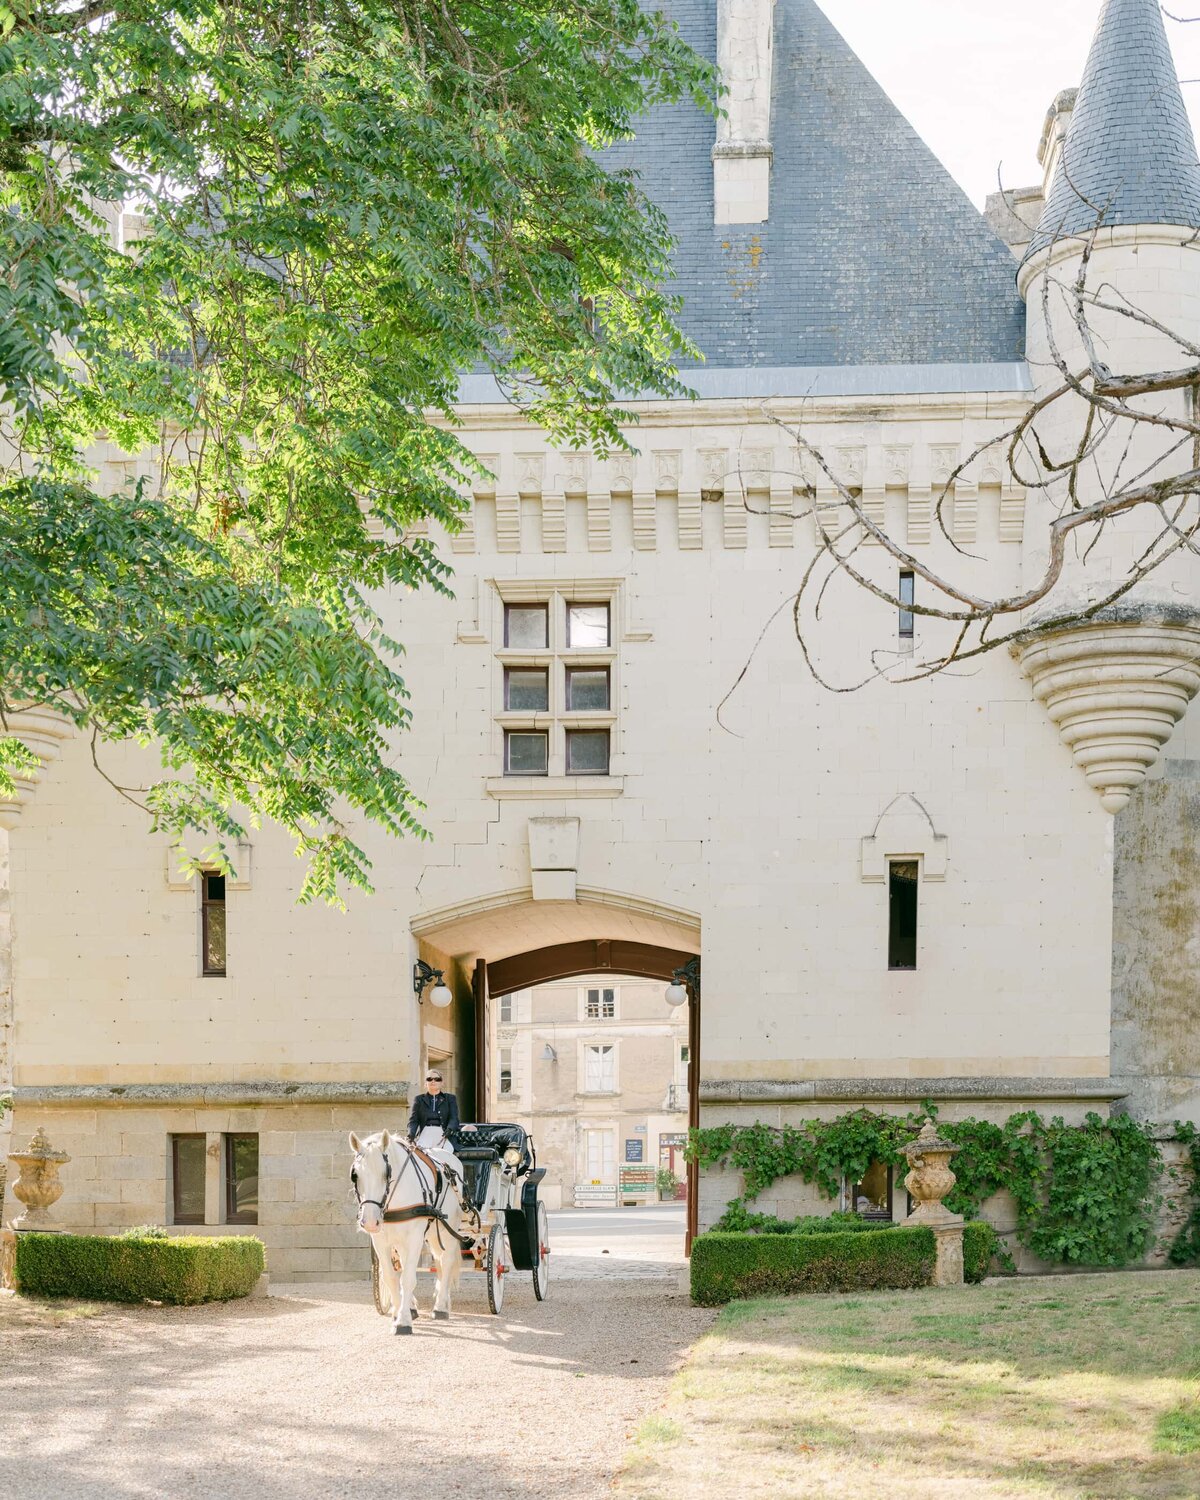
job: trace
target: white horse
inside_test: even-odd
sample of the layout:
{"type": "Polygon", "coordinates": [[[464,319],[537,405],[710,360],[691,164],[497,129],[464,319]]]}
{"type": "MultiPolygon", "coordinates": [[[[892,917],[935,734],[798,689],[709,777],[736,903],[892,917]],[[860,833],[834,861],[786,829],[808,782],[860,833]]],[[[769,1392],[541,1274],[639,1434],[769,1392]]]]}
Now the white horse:
{"type": "Polygon", "coordinates": [[[381,1282],[392,1311],[394,1334],[411,1335],[415,1285],[422,1247],[428,1243],[437,1271],[434,1319],[449,1319],[452,1292],[460,1275],[462,1242],[474,1239],[469,1227],[464,1235],[460,1197],[443,1166],[404,1139],[385,1130],[361,1140],[352,1132],[348,1140],[355,1155],[351,1175],[358,1203],[358,1228],[374,1236],[381,1282]]]}

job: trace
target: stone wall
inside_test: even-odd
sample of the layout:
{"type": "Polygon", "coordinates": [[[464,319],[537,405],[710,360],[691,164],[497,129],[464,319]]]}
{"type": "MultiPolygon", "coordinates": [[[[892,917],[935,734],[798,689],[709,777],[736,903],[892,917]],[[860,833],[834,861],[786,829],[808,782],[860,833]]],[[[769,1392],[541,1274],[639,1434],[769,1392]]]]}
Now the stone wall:
{"type": "Polygon", "coordinates": [[[1178,1118],[1200,1121],[1200,760],[1165,759],[1159,776],[1144,782],[1115,822],[1112,1018],[1113,1074],[1128,1086],[1128,1108],[1140,1118],[1167,1121],[1178,1118]]]}
{"type": "Polygon", "coordinates": [[[252,1234],[265,1241],[269,1274],[274,1282],[357,1279],[369,1275],[369,1239],[357,1231],[349,1174],[352,1157],[346,1136],[351,1129],[360,1134],[404,1125],[404,1105],[278,1105],[234,1108],[107,1105],[98,1107],[17,1106],[15,1132],[22,1139],[42,1125],[56,1148],[68,1151],[72,1161],[62,1171],[63,1195],[53,1210],[54,1222],[62,1229],[84,1233],[111,1233],[142,1224],[165,1225],[180,1235],[252,1234]],[[259,1138],[258,1224],[253,1226],[224,1224],[220,1188],[222,1132],[256,1132],[259,1138]],[[208,1182],[206,1224],[171,1227],[170,1178],[170,1134],[207,1133],[208,1182]]]}

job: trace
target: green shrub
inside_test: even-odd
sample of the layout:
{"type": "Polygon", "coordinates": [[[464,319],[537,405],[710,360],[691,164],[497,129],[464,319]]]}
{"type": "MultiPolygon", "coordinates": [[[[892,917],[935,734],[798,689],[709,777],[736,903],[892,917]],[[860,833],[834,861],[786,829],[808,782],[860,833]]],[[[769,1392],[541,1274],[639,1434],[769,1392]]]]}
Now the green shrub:
{"type": "Polygon", "coordinates": [[[974,1221],[964,1225],[963,1238],[964,1278],[967,1283],[981,1282],[988,1273],[993,1257],[999,1253],[1001,1248],[998,1236],[992,1225],[982,1221],[974,1221]]]}
{"type": "Polygon", "coordinates": [[[168,1239],[169,1235],[165,1227],[156,1225],[141,1225],[120,1232],[118,1237],[122,1239],[168,1239]]]}
{"type": "Polygon", "coordinates": [[[835,1211],[825,1215],[811,1215],[792,1220],[781,1220],[770,1214],[751,1213],[740,1203],[735,1201],[713,1228],[719,1232],[730,1232],[788,1234],[826,1234],[836,1232],[849,1232],[876,1231],[893,1226],[880,1221],[864,1218],[853,1212],[835,1211]]]}
{"type": "Polygon", "coordinates": [[[21,1233],[16,1241],[16,1280],[20,1291],[27,1294],[131,1302],[151,1301],[188,1304],[248,1296],[266,1265],[263,1242],[251,1236],[142,1238],[32,1233],[21,1233]]]}
{"type": "Polygon", "coordinates": [[[698,1305],[717,1306],[739,1297],[868,1289],[898,1289],[929,1285],[935,1261],[935,1238],[929,1228],[900,1226],[869,1233],[852,1232],[784,1234],[707,1233],[696,1237],[691,1252],[691,1296],[698,1305]]]}

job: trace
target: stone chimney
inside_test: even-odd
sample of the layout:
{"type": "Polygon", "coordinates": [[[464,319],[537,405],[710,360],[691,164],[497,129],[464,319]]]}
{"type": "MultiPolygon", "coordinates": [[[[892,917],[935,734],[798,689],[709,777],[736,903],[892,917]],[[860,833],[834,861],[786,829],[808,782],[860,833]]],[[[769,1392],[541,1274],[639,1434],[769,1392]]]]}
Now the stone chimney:
{"type": "Polygon", "coordinates": [[[713,151],[715,224],[763,223],[768,217],[772,149],[770,143],[774,0],[717,0],[718,24],[717,60],[725,92],[720,102],[726,114],[718,121],[717,138],[713,151]]]}

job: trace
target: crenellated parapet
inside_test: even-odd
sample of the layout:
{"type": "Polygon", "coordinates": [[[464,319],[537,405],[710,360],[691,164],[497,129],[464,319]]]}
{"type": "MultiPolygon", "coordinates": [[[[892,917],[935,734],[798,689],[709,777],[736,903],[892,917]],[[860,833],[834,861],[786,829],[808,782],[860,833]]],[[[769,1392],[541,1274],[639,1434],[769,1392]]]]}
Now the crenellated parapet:
{"type": "Polygon", "coordinates": [[[1018,418],[1029,400],[1022,389],[986,395],[890,396],[857,409],[854,402],[773,403],[703,402],[689,408],[673,402],[648,410],[630,438],[639,451],[601,454],[555,450],[537,430],[477,407],[466,411],[472,449],[489,473],[473,481],[463,528],[447,540],[451,554],[543,554],[815,548],[820,531],[836,535],[848,518],[837,484],[856,492],[867,515],[912,549],[946,544],[937,521],[938,504],[952,541],[988,553],[988,543],[1020,544],[1024,531],[1025,492],[1008,473],[999,446],[956,472],[968,457],[1018,418]],[[796,432],[825,458],[833,480],[795,438],[796,432]]]}

